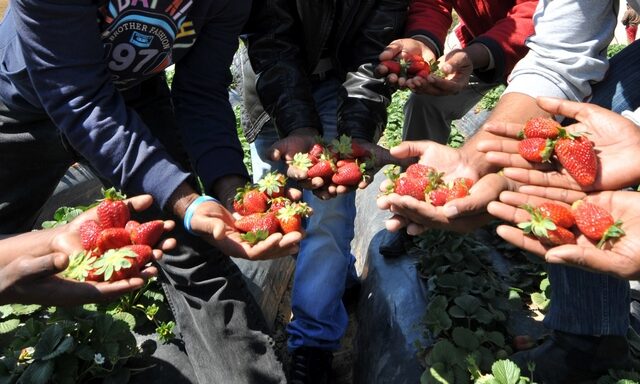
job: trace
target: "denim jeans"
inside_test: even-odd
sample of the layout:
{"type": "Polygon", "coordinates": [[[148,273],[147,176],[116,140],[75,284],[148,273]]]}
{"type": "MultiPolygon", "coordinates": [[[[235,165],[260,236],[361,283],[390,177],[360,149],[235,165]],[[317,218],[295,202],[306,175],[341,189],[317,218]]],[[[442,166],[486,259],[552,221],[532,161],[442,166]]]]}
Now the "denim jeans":
{"type": "MultiPolygon", "coordinates": [[[[160,263],[160,277],[177,324],[176,333],[184,344],[187,366],[175,367],[181,371],[190,371],[184,377],[196,377],[199,383],[285,383],[285,375],[275,355],[272,339],[262,332],[266,328],[259,308],[250,294],[237,267],[228,257],[202,240],[186,233],[179,223],[171,234],[178,242],[176,249],[166,252],[160,263]]],[[[32,220],[71,164],[79,159],[44,114],[29,114],[9,110],[0,102],[0,186],[0,233],[13,233],[28,230],[33,226],[32,220]]],[[[129,93],[128,105],[136,110],[154,133],[168,148],[173,155],[187,163],[177,137],[168,90],[163,78],[158,77],[147,81],[129,93]]],[[[137,219],[142,220],[161,217],[168,218],[166,214],[155,207],[142,213],[137,219]]]]}
{"type": "MultiPolygon", "coordinates": [[[[347,285],[357,280],[350,244],[354,234],[355,204],[355,192],[328,200],[322,200],[314,196],[311,191],[303,190],[303,198],[313,209],[313,214],[305,223],[305,236],[300,245],[300,250],[297,256],[291,302],[293,318],[287,327],[289,349],[295,349],[302,346],[320,348],[330,350],[337,350],[348,323],[348,317],[341,299],[347,285]]],[[[313,93],[317,109],[323,125],[323,133],[325,141],[335,138],[337,130],[337,93],[341,83],[337,79],[329,78],[321,82],[314,83],[313,93]]],[[[269,121],[251,145],[252,165],[255,180],[260,179],[266,172],[277,169],[283,171],[285,166],[284,162],[274,162],[266,158],[266,152],[271,145],[279,139],[274,126],[269,121]]]]}
{"type": "MultiPolygon", "coordinates": [[[[550,309],[545,319],[545,325],[549,328],[577,334],[600,335],[626,335],[629,323],[630,290],[628,281],[602,274],[588,272],[577,268],[549,264],[548,270],[552,291],[550,309]]],[[[593,86],[592,98],[588,101],[618,113],[626,110],[634,110],[640,107],[640,91],[637,85],[640,80],[640,45],[637,41],[620,52],[611,59],[609,70],[604,80],[593,86]]]]}
{"type": "Polygon", "coordinates": [[[404,107],[405,118],[403,128],[403,140],[431,140],[443,144],[447,143],[451,129],[452,121],[462,118],[469,110],[477,104],[487,92],[499,85],[499,83],[487,83],[479,80],[476,76],[472,75],[468,86],[455,95],[439,96],[411,93],[404,107]]]}

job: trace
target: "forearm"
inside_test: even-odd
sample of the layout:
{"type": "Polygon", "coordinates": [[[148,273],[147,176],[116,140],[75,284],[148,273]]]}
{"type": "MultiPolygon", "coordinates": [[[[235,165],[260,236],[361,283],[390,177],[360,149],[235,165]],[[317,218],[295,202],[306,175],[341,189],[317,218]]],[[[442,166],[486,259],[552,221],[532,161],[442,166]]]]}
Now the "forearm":
{"type": "Polygon", "coordinates": [[[0,239],[0,268],[4,267],[17,257],[23,255],[30,255],[41,256],[54,252],[53,245],[54,238],[64,232],[68,226],[66,225],[50,229],[34,231],[7,237],[0,239]]]}
{"type": "Polygon", "coordinates": [[[489,50],[484,46],[480,43],[473,43],[468,46],[462,49],[466,53],[470,59],[473,65],[473,70],[481,70],[488,67],[491,60],[489,50]]]}

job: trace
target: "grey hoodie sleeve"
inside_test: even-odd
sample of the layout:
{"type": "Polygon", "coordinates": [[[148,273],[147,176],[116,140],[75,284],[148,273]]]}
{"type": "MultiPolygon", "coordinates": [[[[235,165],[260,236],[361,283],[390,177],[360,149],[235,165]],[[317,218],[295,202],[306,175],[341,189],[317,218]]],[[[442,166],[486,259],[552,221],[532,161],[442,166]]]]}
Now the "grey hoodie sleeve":
{"type": "Polygon", "coordinates": [[[591,94],[591,84],[602,80],[608,68],[607,48],[612,39],[617,21],[618,1],[590,0],[540,0],[534,16],[535,34],[528,39],[527,45],[530,49],[529,53],[515,66],[509,78],[509,84],[505,93],[516,92],[526,94],[533,97],[542,96],[551,96],[581,101],[587,99],[591,94]]]}

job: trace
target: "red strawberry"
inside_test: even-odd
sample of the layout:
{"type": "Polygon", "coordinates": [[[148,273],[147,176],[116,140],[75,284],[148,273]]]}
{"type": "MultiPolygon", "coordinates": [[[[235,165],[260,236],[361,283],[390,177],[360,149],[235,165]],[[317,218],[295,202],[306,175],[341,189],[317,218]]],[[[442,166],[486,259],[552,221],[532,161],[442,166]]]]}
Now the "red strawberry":
{"type": "Polygon", "coordinates": [[[554,223],[560,227],[569,228],[575,224],[575,220],[573,214],[569,208],[563,205],[557,203],[551,202],[545,202],[537,206],[538,211],[545,217],[550,219],[554,223]]]}
{"type": "Polygon", "coordinates": [[[125,246],[131,244],[130,234],[123,228],[108,228],[101,231],[99,236],[96,242],[96,244],[101,254],[108,250],[120,248],[125,246]]]}
{"type": "Polygon", "coordinates": [[[570,135],[570,136],[558,139],[555,145],[555,154],[561,164],[580,186],[588,186],[593,184],[596,178],[598,163],[596,154],[592,142],[583,136],[570,135]]]}
{"type": "Polygon", "coordinates": [[[532,162],[540,163],[549,161],[553,147],[553,141],[542,138],[526,138],[518,142],[518,153],[525,159],[532,162]]]}
{"type": "Polygon", "coordinates": [[[271,212],[266,213],[254,213],[243,217],[239,219],[235,222],[235,227],[239,230],[243,232],[253,232],[261,230],[266,231],[269,235],[277,232],[279,228],[279,224],[275,214],[271,212]]]}
{"type": "Polygon", "coordinates": [[[408,177],[427,178],[433,173],[437,171],[434,168],[423,164],[415,163],[408,166],[405,172],[408,177]]]}
{"type": "Polygon", "coordinates": [[[133,251],[136,255],[136,263],[140,268],[144,266],[150,262],[153,258],[153,254],[152,249],[149,245],[139,244],[135,244],[133,245],[129,245],[123,248],[125,249],[129,249],[133,251]]]}
{"type": "Polygon", "coordinates": [[[300,232],[302,227],[302,217],[294,205],[289,205],[278,211],[277,216],[282,233],[286,234],[291,232],[296,231],[300,232]]]}
{"type": "Polygon", "coordinates": [[[560,133],[562,128],[559,123],[555,120],[548,117],[539,116],[529,119],[525,124],[523,130],[524,137],[529,138],[536,138],[555,139],[560,133]]]}
{"type": "Polygon", "coordinates": [[[320,158],[321,155],[325,152],[325,148],[323,144],[319,142],[315,143],[309,151],[308,154],[309,157],[313,163],[317,162],[320,158]]]}
{"type": "Polygon", "coordinates": [[[439,186],[432,190],[428,193],[429,199],[429,200],[433,206],[443,206],[447,201],[448,193],[449,193],[447,188],[443,186],[439,186]]]}
{"type": "Polygon", "coordinates": [[[399,178],[395,180],[394,185],[394,192],[400,195],[406,195],[411,196],[416,199],[421,201],[425,201],[425,194],[428,184],[428,178],[418,178],[405,176],[399,178]]]}
{"type": "Polygon", "coordinates": [[[410,75],[414,75],[423,69],[428,67],[427,63],[424,60],[422,56],[413,54],[409,56],[406,61],[405,68],[406,66],[406,72],[410,75]]]}
{"type": "Polygon", "coordinates": [[[414,76],[418,76],[426,79],[429,75],[431,72],[431,70],[429,66],[428,66],[417,72],[414,76]]]}
{"type": "Polygon", "coordinates": [[[123,200],[126,196],[123,195],[114,188],[110,188],[103,192],[105,198],[97,205],[97,213],[100,223],[103,228],[123,228],[130,217],[129,208],[123,200]]]}
{"type": "Polygon", "coordinates": [[[291,200],[285,197],[278,197],[270,200],[270,208],[269,206],[268,212],[276,212],[287,205],[291,204],[291,200]]]}
{"type": "Polygon", "coordinates": [[[620,237],[626,233],[621,229],[622,221],[615,221],[610,213],[600,206],[581,200],[579,200],[573,203],[572,208],[576,224],[581,233],[590,239],[599,241],[597,245],[600,249],[608,239],[620,237]]]}
{"type": "Polygon", "coordinates": [[[389,73],[400,74],[402,69],[401,65],[398,61],[392,60],[386,60],[379,63],[382,65],[388,68],[389,73]]]}
{"type": "Polygon", "coordinates": [[[140,226],[140,223],[137,221],[133,220],[129,220],[125,225],[124,229],[131,233],[133,230],[139,226],[140,226]]]}
{"type": "Polygon", "coordinates": [[[307,175],[308,178],[312,178],[317,177],[326,178],[330,177],[334,174],[335,170],[335,166],[331,160],[321,159],[308,170],[307,175]]]}
{"type": "Polygon", "coordinates": [[[513,341],[512,344],[515,350],[519,351],[529,349],[533,347],[536,343],[534,339],[531,336],[527,335],[517,335],[513,337],[513,341]]]}
{"type": "Polygon", "coordinates": [[[257,213],[266,212],[268,205],[268,199],[267,195],[257,189],[249,183],[242,188],[239,188],[234,198],[233,206],[235,211],[244,216],[253,213],[257,213]]]}
{"type": "Polygon", "coordinates": [[[283,174],[276,172],[270,172],[257,182],[259,191],[263,192],[268,198],[273,198],[283,196],[285,191],[286,178],[283,174]]]}
{"type": "Polygon", "coordinates": [[[119,249],[113,249],[109,250],[99,259],[92,265],[97,269],[95,274],[104,274],[104,281],[115,281],[139,275],[140,266],[136,262],[137,254],[132,250],[124,247],[119,249]]]}
{"type": "MultiPolygon", "coordinates": [[[[531,217],[530,221],[519,223],[518,226],[526,234],[532,234],[544,244],[550,246],[566,244],[575,244],[575,235],[567,229],[557,224],[537,207],[527,205],[522,207],[530,213],[531,217]]],[[[563,216],[567,213],[559,213],[557,217],[560,223],[570,220],[563,216]]],[[[545,213],[550,211],[545,208],[545,213]]],[[[559,208],[557,211],[560,212],[559,208]]]]}
{"type": "Polygon", "coordinates": [[[87,220],[80,225],[79,232],[83,248],[83,249],[87,250],[91,250],[96,247],[96,243],[102,229],[101,225],[97,221],[93,220],[87,220]]]}
{"type": "Polygon", "coordinates": [[[332,182],[339,185],[352,186],[358,185],[363,178],[365,164],[363,163],[359,165],[356,161],[355,163],[348,163],[337,169],[336,173],[331,178],[332,182]]]}
{"type": "Polygon", "coordinates": [[[468,187],[465,179],[460,180],[453,181],[451,185],[447,190],[446,202],[448,202],[454,199],[462,198],[469,195],[469,187],[468,187]]]}
{"type": "Polygon", "coordinates": [[[87,276],[85,278],[84,276],[84,281],[103,282],[104,280],[104,276],[102,273],[98,274],[96,268],[93,268],[87,272],[87,276]]]}
{"type": "Polygon", "coordinates": [[[473,186],[474,182],[473,180],[468,178],[458,177],[453,180],[453,183],[461,183],[465,185],[469,189],[473,186]]]}
{"type": "Polygon", "coordinates": [[[151,246],[153,247],[158,242],[162,235],[164,231],[164,222],[161,220],[154,220],[147,222],[143,223],[138,226],[132,231],[130,233],[131,242],[134,244],[139,244],[151,246]]]}

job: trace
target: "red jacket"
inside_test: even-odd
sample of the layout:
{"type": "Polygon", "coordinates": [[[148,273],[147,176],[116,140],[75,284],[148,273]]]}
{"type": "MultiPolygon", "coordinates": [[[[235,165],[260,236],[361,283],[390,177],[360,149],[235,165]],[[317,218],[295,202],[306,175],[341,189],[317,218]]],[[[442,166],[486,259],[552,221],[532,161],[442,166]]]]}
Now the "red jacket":
{"type": "Polygon", "coordinates": [[[475,73],[483,80],[490,82],[505,81],[514,66],[527,52],[525,41],[534,31],[532,16],[537,5],[538,0],[477,0],[473,1],[455,0],[412,0],[408,17],[406,29],[406,36],[425,35],[435,41],[442,54],[445,39],[452,22],[452,8],[459,14],[460,23],[455,32],[463,47],[473,42],[480,42],[490,49],[494,57],[495,65],[493,70],[475,73]]]}

